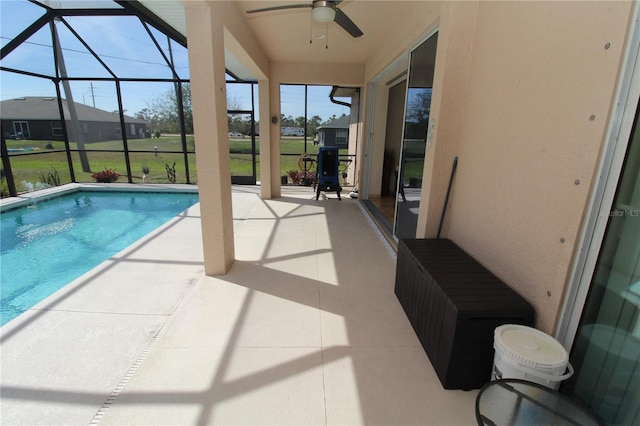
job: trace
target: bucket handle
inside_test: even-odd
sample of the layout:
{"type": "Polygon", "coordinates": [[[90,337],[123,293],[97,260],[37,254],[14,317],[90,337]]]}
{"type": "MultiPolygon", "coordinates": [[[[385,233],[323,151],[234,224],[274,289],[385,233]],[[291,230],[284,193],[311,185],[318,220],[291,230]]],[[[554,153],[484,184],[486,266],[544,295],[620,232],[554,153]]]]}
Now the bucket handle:
{"type": "Polygon", "coordinates": [[[560,382],[565,380],[571,377],[574,373],[574,369],[568,360],[566,367],[569,371],[564,374],[559,376],[547,374],[545,373],[529,367],[525,365],[519,364],[506,357],[502,357],[501,360],[511,365],[511,366],[524,371],[532,375],[540,378],[546,380],[553,382],[560,382]]]}

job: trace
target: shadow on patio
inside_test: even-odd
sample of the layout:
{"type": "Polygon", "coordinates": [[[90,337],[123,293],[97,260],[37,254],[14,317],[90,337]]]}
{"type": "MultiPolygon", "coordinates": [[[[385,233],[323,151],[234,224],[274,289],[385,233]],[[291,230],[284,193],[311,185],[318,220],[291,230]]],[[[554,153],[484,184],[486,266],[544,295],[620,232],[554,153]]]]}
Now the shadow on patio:
{"type": "MultiPolygon", "coordinates": [[[[174,314],[156,331],[155,336],[124,375],[102,407],[95,407],[93,423],[108,424],[449,424],[454,425],[475,424],[473,409],[477,392],[444,391],[393,292],[395,273],[395,257],[371,224],[356,200],[337,201],[332,194],[316,202],[312,188],[283,188],[283,198],[263,201],[251,188],[234,188],[236,262],[229,274],[219,277],[204,277],[192,287],[174,314]]],[[[83,394],[74,395],[72,389],[59,389],[69,392],[68,399],[59,403],[68,404],[83,394]]],[[[35,396],[23,389],[22,399],[35,396]]]]}

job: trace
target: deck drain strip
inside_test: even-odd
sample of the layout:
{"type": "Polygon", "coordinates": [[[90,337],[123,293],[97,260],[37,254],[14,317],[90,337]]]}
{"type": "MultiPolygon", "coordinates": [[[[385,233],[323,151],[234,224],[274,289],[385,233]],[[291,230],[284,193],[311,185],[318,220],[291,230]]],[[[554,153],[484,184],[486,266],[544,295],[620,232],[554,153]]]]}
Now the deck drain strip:
{"type": "Polygon", "coordinates": [[[395,261],[397,255],[395,251],[389,243],[369,214],[366,210],[362,203],[358,202],[357,204],[365,218],[386,249],[393,260],[395,261]]]}
{"type": "Polygon", "coordinates": [[[172,322],[178,309],[184,302],[195,288],[195,283],[199,280],[192,278],[188,282],[192,287],[175,309],[171,312],[158,331],[153,337],[147,346],[133,364],[94,416],[89,423],[89,425],[98,425],[109,407],[115,402],[141,365],[151,352],[172,322]]]}

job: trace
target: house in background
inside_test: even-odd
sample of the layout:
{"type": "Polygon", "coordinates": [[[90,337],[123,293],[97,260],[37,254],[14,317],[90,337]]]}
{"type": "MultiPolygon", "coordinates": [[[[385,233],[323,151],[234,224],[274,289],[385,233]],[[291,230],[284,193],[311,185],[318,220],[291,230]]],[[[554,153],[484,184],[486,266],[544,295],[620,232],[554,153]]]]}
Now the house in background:
{"type": "Polygon", "coordinates": [[[330,147],[335,146],[341,149],[348,149],[349,136],[350,116],[348,115],[344,115],[319,127],[318,128],[318,144],[321,146],[330,147]]]}
{"type": "MultiPolygon", "coordinates": [[[[6,138],[20,138],[38,140],[64,140],[63,128],[58,105],[56,98],[48,97],[22,97],[0,102],[0,115],[2,132],[6,138]]],[[[75,102],[75,111],[77,115],[84,142],[95,142],[122,138],[122,129],[119,114],[115,112],[110,112],[75,102]]],[[[124,128],[127,138],[144,138],[147,133],[147,122],[133,117],[124,116],[125,122],[124,128]]],[[[66,99],[61,99],[70,141],[77,141],[70,117],[72,116],[66,99]]]]}

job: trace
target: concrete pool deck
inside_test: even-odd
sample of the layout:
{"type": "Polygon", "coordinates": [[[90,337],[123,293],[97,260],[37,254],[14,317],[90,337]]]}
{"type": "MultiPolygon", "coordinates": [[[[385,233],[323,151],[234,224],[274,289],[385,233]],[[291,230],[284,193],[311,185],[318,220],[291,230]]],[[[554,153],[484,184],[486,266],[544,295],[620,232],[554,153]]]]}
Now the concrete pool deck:
{"type": "Polygon", "coordinates": [[[406,424],[475,425],[474,408],[476,391],[444,391],[393,292],[395,272],[395,257],[355,199],[336,200],[333,193],[316,202],[312,188],[284,187],[281,199],[260,200],[258,187],[233,186],[233,198],[236,262],[227,276],[204,277],[198,204],[139,242],[121,252],[1,328],[0,424],[406,424]]]}

